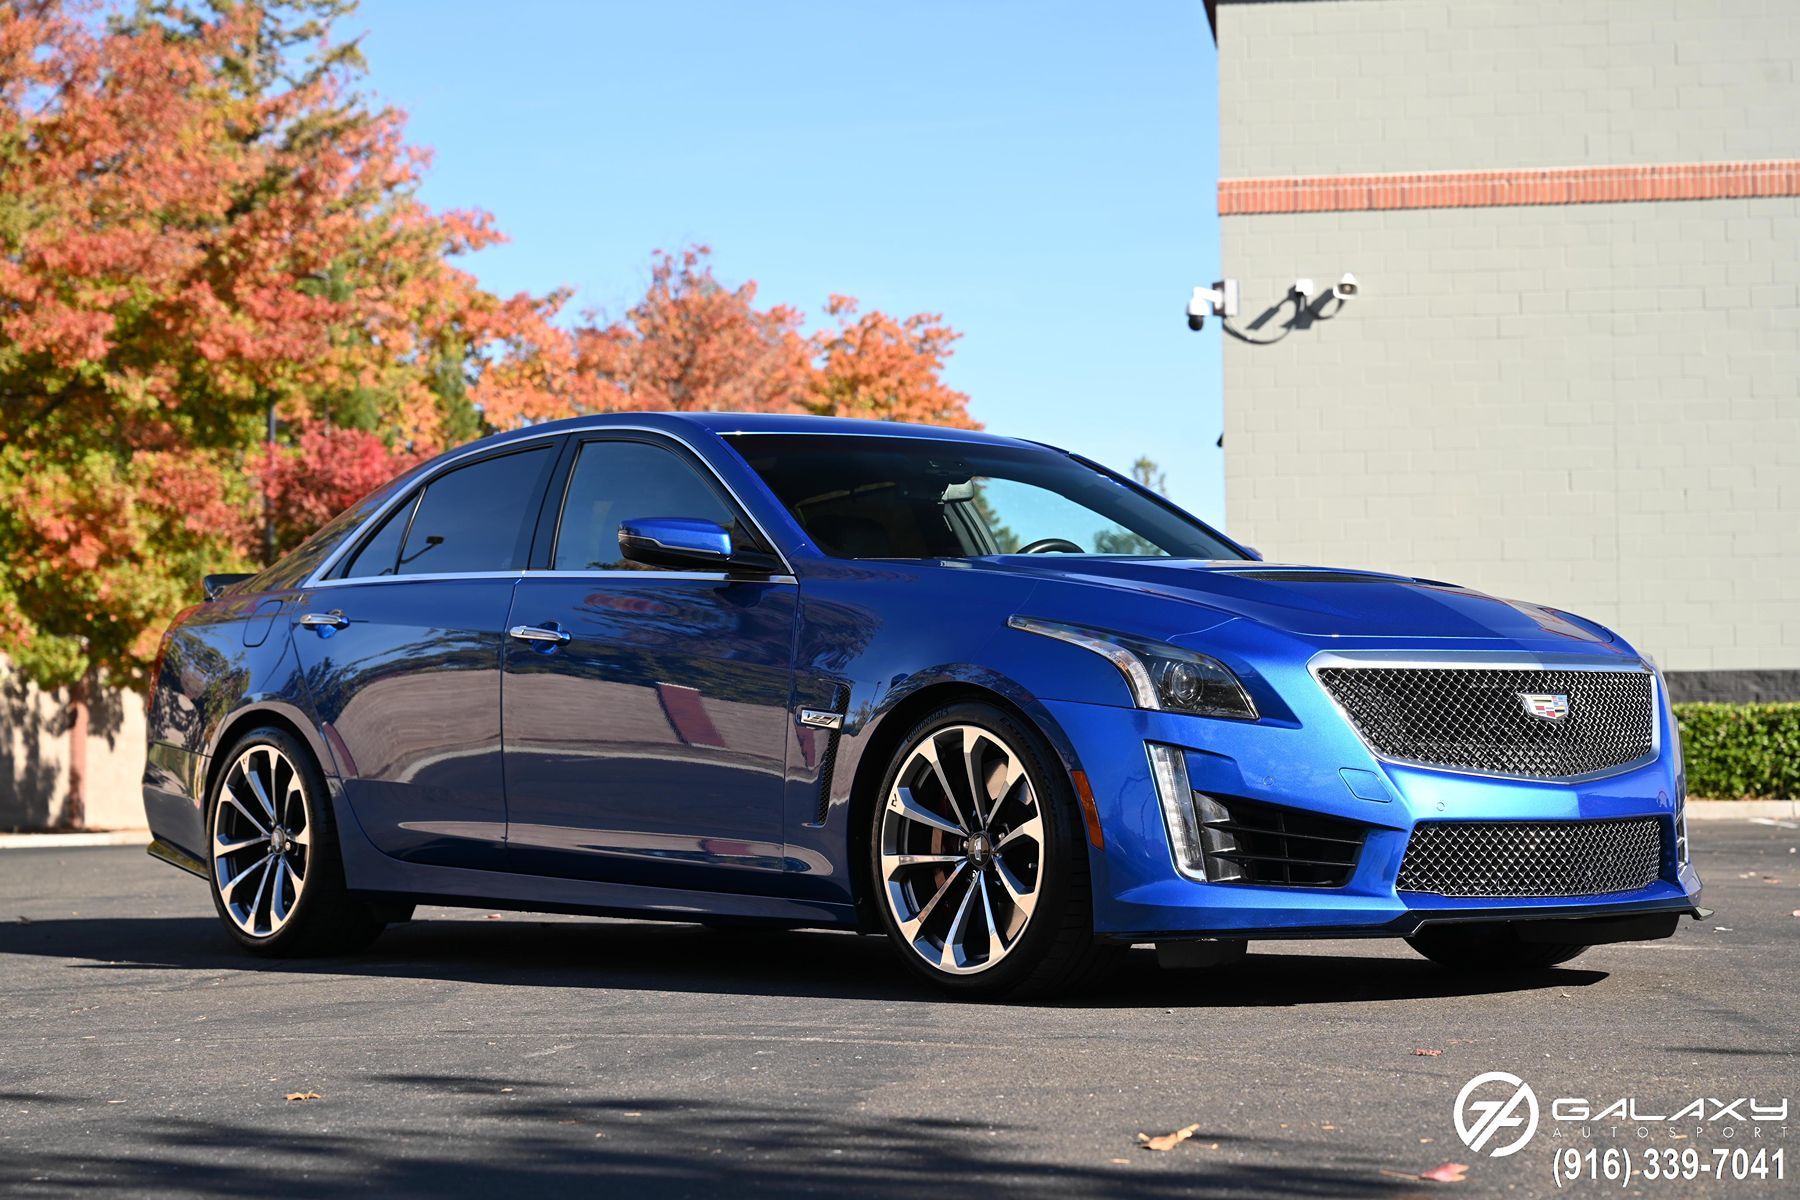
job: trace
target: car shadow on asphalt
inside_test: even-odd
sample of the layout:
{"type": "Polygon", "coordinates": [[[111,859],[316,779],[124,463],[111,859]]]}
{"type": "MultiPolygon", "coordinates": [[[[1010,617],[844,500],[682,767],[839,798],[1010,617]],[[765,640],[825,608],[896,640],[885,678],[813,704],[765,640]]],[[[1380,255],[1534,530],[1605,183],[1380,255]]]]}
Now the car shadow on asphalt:
{"type": "MultiPolygon", "coordinates": [[[[928,1002],[945,997],[909,974],[883,939],[839,932],[723,930],[654,922],[537,920],[506,914],[498,919],[427,919],[391,927],[369,951],[343,958],[257,960],[234,947],[213,919],[201,917],[69,918],[0,924],[0,953],[80,959],[86,967],[217,971],[253,969],[315,975],[445,980],[476,984],[928,1002]]],[[[1058,1003],[1086,1007],[1226,1008],[1393,1001],[1476,996],[1593,985],[1607,978],[1606,972],[1565,967],[1503,974],[1459,975],[1420,959],[1399,956],[1295,953],[1266,942],[1238,965],[1199,971],[1163,971],[1148,950],[1136,950],[1094,989],[1058,1003]]]]}
{"type": "Polygon", "coordinates": [[[872,1113],[776,1099],[743,1101],[696,1095],[631,1097],[570,1095],[592,1081],[434,1074],[376,1076],[380,1087],[429,1093],[439,1117],[428,1128],[370,1107],[325,1128],[307,1128],[282,1109],[223,1118],[159,1115],[139,1120],[127,1145],[73,1138],[24,1153],[0,1146],[0,1183],[12,1177],[31,1195],[164,1194],[236,1197],[286,1191],[395,1197],[688,1197],[727,1194],[743,1199],[818,1194],[911,1200],[923,1194],[1021,1196],[1243,1197],[1416,1197],[1426,1190],[1387,1173],[1376,1154],[1284,1136],[1238,1136],[1201,1128],[1186,1154],[1148,1154],[1129,1149],[1105,1162],[1058,1161],[1044,1155],[1039,1134],[1001,1113],[982,1121],[872,1113]]]}

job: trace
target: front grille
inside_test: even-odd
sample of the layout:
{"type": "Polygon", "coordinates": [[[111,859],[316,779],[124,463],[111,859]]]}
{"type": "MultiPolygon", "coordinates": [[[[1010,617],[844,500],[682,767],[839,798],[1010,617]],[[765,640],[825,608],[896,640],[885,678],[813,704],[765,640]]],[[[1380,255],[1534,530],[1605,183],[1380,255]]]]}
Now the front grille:
{"type": "Polygon", "coordinates": [[[1316,887],[1342,887],[1350,880],[1367,830],[1357,823],[1196,792],[1193,798],[1201,829],[1201,845],[1209,882],[1316,887]]]}
{"type": "Polygon", "coordinates": [[[1541,778],[1564,778],[1600,772],[1645,758],[1653,751],[1654,719],[1652,676],[1643,670],[1583,670],[1519,668],[1325,667],[1317,675],[1368,745],[1386,757],[1471,771],[1541,778]],[[1530,698],[1566,699],[1566,716],[1548,720],[1529,712],[1530,698]]]}
{"type": "Polygon", "coordinates": [[[1480,822],[1424,821],[1415,827],[1403,859],[1396,889],[1457,897],[1559,897],[1590,896],[1639,890],[1661,875],[1663,842],[1660,820],[1648,817],[1610,820],[1480,822]]]}

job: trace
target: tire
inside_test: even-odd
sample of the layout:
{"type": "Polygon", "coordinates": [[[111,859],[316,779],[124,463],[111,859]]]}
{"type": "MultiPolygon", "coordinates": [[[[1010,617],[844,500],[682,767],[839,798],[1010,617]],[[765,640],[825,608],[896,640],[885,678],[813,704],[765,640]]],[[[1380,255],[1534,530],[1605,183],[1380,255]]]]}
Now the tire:
{"type": "Polygon", "coordinates": [[[1473,923],[1426,926],[1406,941],[1421,955],[1440,965],[1462,972],[1479,973],[1543,969],[1571,961],[1590,948],[1586,945],[1528,942],[1521,939],[1513,923],[1473,923]]]}
{"type": "Polygon", "coordinates": [[[867,868],[871,899],[890,942],[911,971],[946,991],[975,998],[1044,999],[1093,983],[1122,957],[1127,947],[1096,942],[1086,840],[1070,781],[1040,733],[1009,713],[989,704],[970,702],[947,706],[921,720],[904,738],[870,807],[867,868]],[[986,794],[978,804],[976,786],[986,794]]]}
{"type": "Polygon", "coordinates": [[[254,729],[231,745],[209,795],[206,821],[210,891],[221,922],[239,947],[261,956],[284,957],[345,953],[367,948],[385,927],[375,908],[347,892],[326,783],[308,748],[286,730],[270,726],[254,729]]]}

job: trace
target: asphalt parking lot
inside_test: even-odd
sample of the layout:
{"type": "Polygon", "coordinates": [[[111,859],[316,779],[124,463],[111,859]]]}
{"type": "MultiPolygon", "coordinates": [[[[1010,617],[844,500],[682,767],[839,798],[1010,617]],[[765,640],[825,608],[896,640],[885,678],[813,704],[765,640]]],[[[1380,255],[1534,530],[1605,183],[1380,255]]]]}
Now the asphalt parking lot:
{"type": "MultiPolygon", "coordinates": [[[[915,1195],[934,1188],[961,1194],[1527,1196],[1556,1191],[1550,1165],[1562,1147],[1785,1148],[1787,1181],[1634,1181],[1626,1194],[1661,1196],[1792,1194],[1800,1152],[1785,1123],[1657,1123],[1551,1131],[1503,1160],[1474,1155],[1459,1142],[1450,1113],[1461,1085],[1485,1070],[1513,1071],[1544,1097],[1639,1098],[1639,1111],[1669,1113],[1696,1096],[1792,1099],[1800,1089],[1795,990],[1800,981],[1800,831],[1732,822],[1695,827],[1712,925],[1685,923],[1671,942],[1600,948],[1564,968],[1503,980],[1450,977],[1394,942],[1260,944],[1244,965],[1209,973],[1163,973],[1144,950],[1100,993],[1049,1007],[952,1004],[912,983],[879,940],[839,934],[712,932],[693,927],[429,909],[358,959],[263,965],[237,954],[217,927],[203,884],[128,848],[0,850],[0,1191],[10,1195],[326,1193],[360,1189],[383,1195],[915,1195]],[[1195,1125],[1195,1135],[1165,1154],[1140,1150],[1137,1137],[1195,1125]],[[1470,1165],[1457,1184],[1410,1179],[1450,1161],[1470,1165]]],[[[1618,1182],[1561,1188],[1619,1194],[1618,1182]]]]}

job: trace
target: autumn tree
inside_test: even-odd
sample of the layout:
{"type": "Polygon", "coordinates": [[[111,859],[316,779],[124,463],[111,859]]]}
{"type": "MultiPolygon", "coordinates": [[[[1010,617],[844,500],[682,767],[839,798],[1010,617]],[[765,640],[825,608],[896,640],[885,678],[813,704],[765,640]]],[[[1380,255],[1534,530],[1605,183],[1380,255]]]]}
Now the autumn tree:
{"type": "Polygon", "coordinates": [[[1145,455],[1141,455],[1132,463],[1131,474],[1133,480],[1143,487],[1167,497],[1166,474],[1154,460],[1145,455]]]}
{"type": "Polygon", "coordinates": [[[485,213],[431,211],[416,195],[427,155],[406,143],[401,114],[373,106],[354,89],[364,66],[355,46],[332,35],[353,0],[149,0],[116,15],[69,0],[0,0],[0,650],[43,687],[69,686],[76,713],[92,684],[143,685],[162,627],[194,594],[199,574],[253,564],[267,523],[286,546],[359,491],[427,454],[491,431],[572,413],[633,408],[826,412],[969,425],[966,398],[940,383],[954,333],[932,316],[892,319],[835,297],[826,308],[836,327],[810,335],[797,309],[758,306],[755,284],[719,284],[703,247],[656,258],[646,296],[620,321],[567,328],[556,320],[568,293],[496,297],[454,262],[500,237],[485,213]]]}
{"type": "Polygon", "coordinates": [[[414,195],[424,156],[404,143],[399,113],[368,107],[350,88],[361,62],[353,46],[329,38],[341,1],[150,3],[112,19],[53,0],[0,0],[0,569],[0,648],[40,685],[86,687],[100,670],[111,683],[140,683],[167,617],[192,598],[198,573],[246,561],[255,543],[259,489],[246,472],[271,409],[292,432],[325,425],[376,431],[403,455],[479,433],[481,411],[508,422],[567,409],[537,371],[488,369],[496,359],[560,346],[550,320],[561,297],[497,299],[447,260],[496,240],[485,215],[429,212],[414,195]]]}
{"type": "Polygon", "coordinates": [[[756,308],[757,285],[751,281],[730,289],[713,277],[707,246],[694,246],[677,255],[660,251],[654,258],[647,292],[619,321],[576,331],[582,406],[597,411],[634,410],[803,412],[811,380],[808,341],[801,335],[801,313],[784,305],[756,308]]]}
{"type": "Polygon", "coordinates": [[[731,287],[715,278],[707,246],[692,246],[679,254],[659,253],[653,259],[647,292],[620,320],[602,324],[590,313],[589,324],[576,331],[576,379],[562,390],[583,411],[650,410],[809,413],[978,428],[968,412],[968,397],[942,383],[942,373],[958,334],[934,314],[919,314],[899,320],[876,310],[862,315],[852,297],[832,295],[824,308],[834,326],[807,335],[801,311],[783,304],[759,309],[754,281],[731,287]]]}
{"type": "Polygon", "coordinates": [[[959,335],[934,314],[919,314],[900,320],[877,311],[858,316],[859,303],[849,296],[833,295],[826,306],[827,313],[838,322],[836,328],[816,334],[813,341],[817,364],[807,408],[819,414],[931,424],[964,428],[980,428],[968,412],[968,396],[945,385],[940,375],[959,335]]]}

